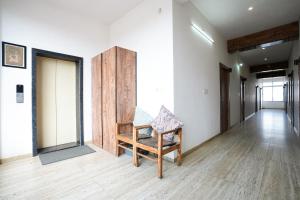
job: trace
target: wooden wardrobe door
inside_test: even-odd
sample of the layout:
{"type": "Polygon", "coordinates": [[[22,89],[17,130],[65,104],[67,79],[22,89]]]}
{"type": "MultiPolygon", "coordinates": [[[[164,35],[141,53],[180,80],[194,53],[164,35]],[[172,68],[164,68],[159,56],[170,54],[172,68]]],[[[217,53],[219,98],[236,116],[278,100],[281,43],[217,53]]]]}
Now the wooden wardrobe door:
{"type": "Polygon", "coordinates": [[[37,128],[38,148],[44,148],[49,147],[56,146],[56,109],[55,86],[57,62],[56,59],[47,58],[43,57],[37,57],[37,69],[36,67],[37,80],[36,84],[37,90],[36,95],[37,93],[37,128]]]}
{"type": "Polygon", "coordinates": [[[102,56],[102,95],[103,93],[102,100],[103,100],[102,105],[102,111],[103,133],[103,149],[111,153],[115,154],[116,152],[115,132],[116,116],[116,111],[117,113],[116,106],[116,48],[111,48],[103,53],[102,56]]]}
{"type": "Polygon", "coordinates": [[[117,50],[117,122],[129,122],[133,121],[134,117],[134,113],[136,105],[136,52],[121,48],[118,47],[117,50]]]}
{"type": "Polygon", "coordinates": [[[93,144],[97,145],[98,147],[102,148],[103,145],[102,140],[102,59],[101,55],[95,56],[97,57],[92,58],[92,91],[93,97],[92,95],[93,109],[92,108],[93,116],[93,144]]]}

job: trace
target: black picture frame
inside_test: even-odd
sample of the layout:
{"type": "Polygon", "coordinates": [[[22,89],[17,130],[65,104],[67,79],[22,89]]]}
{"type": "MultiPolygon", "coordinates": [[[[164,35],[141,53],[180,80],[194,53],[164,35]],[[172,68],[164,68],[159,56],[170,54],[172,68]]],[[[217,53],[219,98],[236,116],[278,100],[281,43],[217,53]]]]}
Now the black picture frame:
{"type": "Polygon", "coordinates": [[[7,67],[17,68],[22,69],[26,69],[27,67],[27,47],[22,45],[6,42],[2,41],[2,66],[7,67]],[[8,45],[9,45],[18,47],[23,48],[24,55],[23,56],[23,61],[24,65],[23,66],[13,65],[7,64],[5,61],[6,55],[5,46],[8,45]]]}

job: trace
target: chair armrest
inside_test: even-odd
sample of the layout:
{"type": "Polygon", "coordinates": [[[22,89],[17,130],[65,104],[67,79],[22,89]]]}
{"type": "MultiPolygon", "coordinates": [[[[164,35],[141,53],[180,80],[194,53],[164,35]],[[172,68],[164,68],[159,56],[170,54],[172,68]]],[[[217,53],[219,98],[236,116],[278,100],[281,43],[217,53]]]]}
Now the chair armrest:
{"type": "Polygon", "coordinates": [[[165,132],[159,133],[157,134],[162,135],[163,135],[174,132],[176,133],[181,129],[183,128],[178,128],[176,129],[170,130],[165,132]]]}
{"type": "Polygon", "coordinates": [[[134,126],[135,129],[140,130],[138,129],[152,128],[152,126],[150,125],[141,125],[137,126],[134,126]]]}

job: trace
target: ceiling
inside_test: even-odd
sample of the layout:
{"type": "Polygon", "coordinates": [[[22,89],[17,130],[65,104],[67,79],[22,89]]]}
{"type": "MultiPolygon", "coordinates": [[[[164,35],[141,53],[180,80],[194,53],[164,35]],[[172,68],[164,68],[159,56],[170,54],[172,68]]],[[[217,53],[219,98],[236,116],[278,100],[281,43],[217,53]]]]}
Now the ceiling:
{"type": "Polygon", "coordinates": [[[239,52],[242,61],[246,63],[246,64],[250,66],[255,65],[265,64],[277,62],[284,61],[288,60],[292,49],[293,42],[287,42],[281,44],[272,46],[267,48],[264,50],[260,48],[255,49],[241,52],[239,52]],[[267,61],[263,60],[267,57],[267,61]]]}
{"type": "Polygon", "coordinates": [[[299,20],[300,14],[300,0],[191,0],[194,5],[201,11],[211,24],[215,26],[220,33],[227,39],[230,39],[238,37],[267,29],[299,20]],[[248,11],[249,6],[253,6],[253,11],[248,11]]]}
{"type": "Polygon", "coordinates": [[[106,24],[110,24],[124,15],[129,11],[135,7],[141,2],[144,0],[87,0],[89,1],[83,0],[47,0],[47,3],[51,4],[55,6],[75,12],[81,15],[88,16],[96,19],[96,20],[106,24]]]}

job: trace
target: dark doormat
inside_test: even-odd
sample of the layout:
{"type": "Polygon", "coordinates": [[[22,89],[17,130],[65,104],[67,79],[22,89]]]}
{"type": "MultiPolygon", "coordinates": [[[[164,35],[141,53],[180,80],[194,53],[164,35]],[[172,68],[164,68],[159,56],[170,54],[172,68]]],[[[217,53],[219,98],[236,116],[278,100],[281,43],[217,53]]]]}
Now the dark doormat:
{"type": "Polygon", "coordinates": [[[40,162],[41,160],[42,165],[45,165],[56,162],[72,158],[96,152],[96,151],[85,145],[83,146],[79,146],[61,150],[47,153],[39,154],[40,162]]]}

